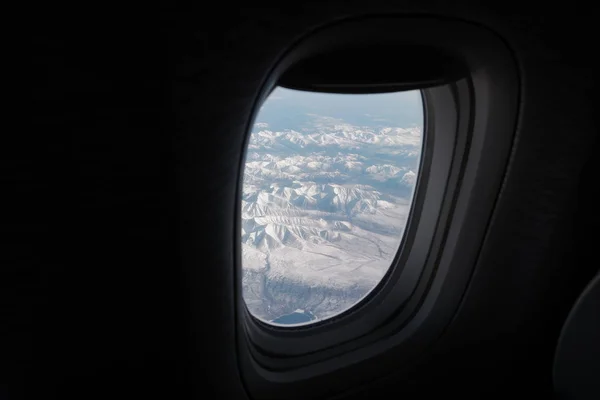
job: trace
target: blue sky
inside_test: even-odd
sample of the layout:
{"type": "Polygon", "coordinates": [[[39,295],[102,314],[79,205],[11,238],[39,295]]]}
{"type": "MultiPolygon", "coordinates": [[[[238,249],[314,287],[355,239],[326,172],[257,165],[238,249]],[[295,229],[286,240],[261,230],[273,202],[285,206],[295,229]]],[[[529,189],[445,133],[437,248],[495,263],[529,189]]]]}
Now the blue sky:
{"type": "Polygon", "coordinates": [[[305,115],[309,113],[341,119],[349,123],[359,125],[378,125],[400,127],[423,126],[423,109],[420,91],[412,91],[392,93],[354,95],[305,92],[281,88],[276,88],[264,104],[257,117],[256,122],[265,122],[271,124],[273,129],[298,129],[294,125],[305,115]]]}

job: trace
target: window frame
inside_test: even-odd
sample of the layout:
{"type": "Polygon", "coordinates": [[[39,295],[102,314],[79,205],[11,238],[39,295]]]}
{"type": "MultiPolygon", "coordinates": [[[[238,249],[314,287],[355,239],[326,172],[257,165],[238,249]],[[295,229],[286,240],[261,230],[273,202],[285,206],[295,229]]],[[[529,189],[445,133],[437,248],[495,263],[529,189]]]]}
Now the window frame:
{"type": "MultiPolygon", "coordinates": [[[[518,69],[506,44],[492,32],[466,22],[425,17],[380,17],[375,16],[340,22],[312,33],[291,47],[268,74],[248,125],[243,155],[258,111],[284,71],[296,62],[313,54],[357,41],[366,42],[388,39],[391,31],[399,46],[421,44],[451,50],[467,67],[470,75],[452,83],[422,90],[424,105],[424,144],[420,168],[409,217],[399,250],[386,275],[375,289],[357,305],[337,316],[308,325],[283,328],[267,324],[251,316],[242,297],[241,282],[241,217],[237,209],[235,248],[236,266],[238,352],[242,377],[249,391],[258,395],[279,393],[283,399],[319,395],[319,390],[332,391],[352,374],[353,369],[360,368],[365,379],[383,372],[380,364],[394,355],[393,362],[399,367],[408,362],[439,337],[454,315],[467,288],[497,198],[510,154],[517,117],[518,95],[518,69]]],[[[244,160],[240,160],[239,194],[242,190],[244,160]]],[[[236,204],[240,208],[242,197],[238,195],[236,204]]]]}

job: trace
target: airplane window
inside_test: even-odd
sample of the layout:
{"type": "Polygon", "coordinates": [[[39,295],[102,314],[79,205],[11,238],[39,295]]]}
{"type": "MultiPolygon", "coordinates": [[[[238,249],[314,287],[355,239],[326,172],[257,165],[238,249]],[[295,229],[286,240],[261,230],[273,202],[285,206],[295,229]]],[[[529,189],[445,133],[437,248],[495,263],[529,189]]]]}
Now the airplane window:
{"type": "Polygon", "coordinates": [[[423,106],[420,91],[374,94],[334,94],[297,91],[277,87],[259,110],[248,144],[244,170],[241,208],[242,284],[243,298],[252,315],[262,321],[276,326],[305,325],[336,316],[357,304],[381,282],[396,256],[404,231],[418,174],[423,140],[423,106]]]}

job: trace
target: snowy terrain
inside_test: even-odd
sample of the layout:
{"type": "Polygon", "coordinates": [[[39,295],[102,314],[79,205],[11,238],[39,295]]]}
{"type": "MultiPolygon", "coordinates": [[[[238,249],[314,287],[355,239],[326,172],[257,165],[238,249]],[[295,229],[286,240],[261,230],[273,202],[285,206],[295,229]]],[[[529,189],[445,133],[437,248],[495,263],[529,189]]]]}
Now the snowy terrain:
{"type": "Polygon", "coordinates": [[[338,119],[311,114],[297,130],[271,131],[268,123],[259,120],[251,134],[245,168],[242,205],[243,295],[249,309],[256,317],[268,321],[300,321],[287,315],[307,315],[306,321],[331,317],[351,307],[377,285],[388,269],[400,243],[409,210],[411,196],[417,177],[422,137],[420,128],[376,127],[355,126],[338,119]]]}

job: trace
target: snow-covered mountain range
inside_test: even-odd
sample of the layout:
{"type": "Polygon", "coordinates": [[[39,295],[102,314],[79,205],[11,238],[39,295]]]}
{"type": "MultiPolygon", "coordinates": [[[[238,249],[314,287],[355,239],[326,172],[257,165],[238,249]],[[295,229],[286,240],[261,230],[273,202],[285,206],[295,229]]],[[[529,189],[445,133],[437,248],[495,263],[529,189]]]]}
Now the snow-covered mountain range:
{"type": "Polygon", "coordinates": [[[373,128],[350,125],[338,119],[311,115],[311,123],[296,130],[271,131],[265,122],[257,122],[249,140],[244,177],[242,208],[242,245],[243,295],[249,309],[256,317],[268,321],[297,321],[285,315],[302,312],[311,320],[327,318],[344,311],[356,303],[378,284],[388,269],[400,243],[410,206],[410,198],[417,178],[422,136],[420,127],[402,128],[393,127],[373,128]]]}

